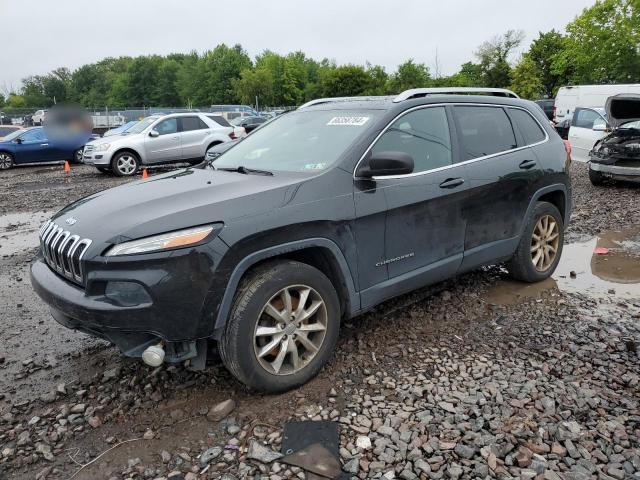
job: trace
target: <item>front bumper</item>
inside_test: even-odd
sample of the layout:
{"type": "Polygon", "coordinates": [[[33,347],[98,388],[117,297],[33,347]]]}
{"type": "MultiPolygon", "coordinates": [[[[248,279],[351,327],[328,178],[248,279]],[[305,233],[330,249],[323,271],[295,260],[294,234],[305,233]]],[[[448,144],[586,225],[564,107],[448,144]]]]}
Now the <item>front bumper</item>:
{"type": "Polygon", "coordinates": [[[638,167],[619,166],[614,164],[607,164],[595,162],[592,160],[589,165],[590,170],[601,172],[606,177],[614,179],[630,181],[636,182],[640,182],[640,168],[638,167]]]}
{"type": "Polygon", "coordinates": [[[107,261],[99,259],[88,264],[85,287],[74,284],[53,271],[40,256],[31,264],[31,282],[35,291],[50,307],[51,313],[56,321],[66,327],[108,340],[116,344],[126,355],[139,356],[146,346],[163,341],[170,343],[181,342],[191,342],[212,336],[215,316],[220,296],[212,294],[211,289],[214,267],[218,262],[217,254],[210,245],[203,245],[189,250],[175,251],[170,254],[147,254],[144,259],[114,258],[107,261]],[[148,295],[143,302],[122,306],[110,296],[107,286],[111,283],[126,282],[141,286],[148,295]]]}
{"type": "Polygon", "coordinates": [[[85,164],[101,166],[106,166],[110,165],[112,155],[112,151],[93,151],[89,152],[83,152],[83,156],[82,160],[85,164]]]}

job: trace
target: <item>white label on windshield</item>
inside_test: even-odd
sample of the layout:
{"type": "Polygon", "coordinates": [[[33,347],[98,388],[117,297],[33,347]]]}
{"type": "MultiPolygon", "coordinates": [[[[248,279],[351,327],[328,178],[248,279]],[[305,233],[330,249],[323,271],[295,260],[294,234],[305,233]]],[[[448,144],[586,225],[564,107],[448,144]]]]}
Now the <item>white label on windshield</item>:
{"type": "Polygon", "coordinates": [[[361,116],[341,116],[339,117],[335,117],[330,120],[327,125],[352,126],[362,126],[368,121],[369,117],[361,116]]]}

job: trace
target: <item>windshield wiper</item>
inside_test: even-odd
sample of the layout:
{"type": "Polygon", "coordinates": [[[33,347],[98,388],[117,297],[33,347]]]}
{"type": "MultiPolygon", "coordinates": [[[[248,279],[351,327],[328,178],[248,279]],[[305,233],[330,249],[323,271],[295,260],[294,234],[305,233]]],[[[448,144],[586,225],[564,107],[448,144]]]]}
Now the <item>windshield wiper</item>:
{"type": "Polygon", "coordinates": [[[237,166],[239,167],[227,168],[213,167],[217,170],[235,172],[243,174],[251,174],[260,175],[273,176],[272,172],[265,170],[253,169],[242,166],[237,166]]]}

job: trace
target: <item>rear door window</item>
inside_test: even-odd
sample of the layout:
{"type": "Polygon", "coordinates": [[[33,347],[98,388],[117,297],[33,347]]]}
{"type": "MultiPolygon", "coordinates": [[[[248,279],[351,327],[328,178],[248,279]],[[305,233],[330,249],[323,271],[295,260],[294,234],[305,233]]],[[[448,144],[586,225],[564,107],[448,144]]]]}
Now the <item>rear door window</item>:
{"type": "Polygon", "coordinates": [[[502,107],[464,106],[455,106],[454,110],[459,129],[459,136],[462,153],[462,160],[468,160],[507,151],[517,148],[517,143],[511,121],[502,107]]]}
{"type": "Polygon", "coordinates": [[[531,145],[542,141],[546,138],[546,134],[536,120],[527,112],[521,109],[509,108],[508,111],[513,123],[522,136],[525,145],[531,145]]]}
{"type": "Polygon", "coordinates": [[[577,109],[574,114],[573,121],[573,126],[580,128],[593,129],[595,122],[603,123],[603,119],[596,111],[588,109],[577,109]]]}
{"type": "Polygon", "coordinates": [[[223,127],[229,127],[233,126],[224,118],[225,117],[214,115],[207,116],[219,125],[223,127]]]}
{"type": "Polygon", "coordinates": [[[185,132],[188,131],[200,130],[210,128],[198,117],[180,117],[181,127],[181,131],[185,132]]]}
{"type": "Polygon", "coordinates": [[[414,173],[426,171],[452,164],[451,144],[449,127],[445,107],[431,107],[416,110],[405,115],[394,121],[379,139],[371,150],[372,154],[383,152],[401,152],[409,154],[414,160],[414,173]]]}

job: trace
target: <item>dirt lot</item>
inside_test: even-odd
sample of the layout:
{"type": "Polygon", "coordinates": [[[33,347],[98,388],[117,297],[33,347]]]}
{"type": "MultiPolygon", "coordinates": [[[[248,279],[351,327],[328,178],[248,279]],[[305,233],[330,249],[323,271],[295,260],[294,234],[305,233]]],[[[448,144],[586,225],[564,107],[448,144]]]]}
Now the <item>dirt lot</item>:
{"type": "Polygon", "coordinates": [[[301,469],[264,458],[280,451],[283,424],[289,420],[336,420],[341,426],[340,454],[346,475],[362,478],[449,478],[640,479],[640,189],[630,186],[591,187],[584,165],[573,165],[574,210],[562,262],[553,278],[533,286],[509,281],[500,267],[492,267],[395,299],[344,325],[336,355],[319,377],[299,390],[269,397],[246,391],[219,365],[199,374],[180,366],[153,369],[121,356],[108,344],[59,327],[33,292],[28,281],[28,265],[37,248],[37,227],[55,210],[80,197],[124,181],[82,166],[65,175],[59,167],[19,168],[0,175],[0,288],[2,304],[0,336],[0,479],[172,478],[176,479],[305,478],[301,469]],[[231,413],[220,422],[217,404],[232,398],[231,413]],[[606,255],[594,255],[594,247],[610,248],[606,255]]]}

